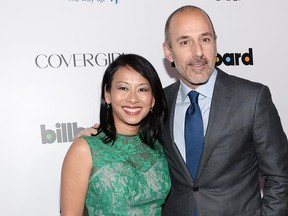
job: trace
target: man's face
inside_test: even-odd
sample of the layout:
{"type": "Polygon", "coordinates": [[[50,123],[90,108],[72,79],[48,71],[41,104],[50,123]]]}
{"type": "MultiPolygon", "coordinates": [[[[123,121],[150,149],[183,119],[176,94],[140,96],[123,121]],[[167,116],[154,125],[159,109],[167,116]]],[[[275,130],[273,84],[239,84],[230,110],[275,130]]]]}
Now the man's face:
{"type": "Polygon", "coordinates": [[[188,86],[193,89],[197,88],[198,86],[207,82],[213,71],[215,64],[217,52],[216,41],[216,36],[215,36],[209,19],[203,12],[194,10],[195,11],[187,11],[180,14],[177,14],[172,18],[169,29],[169,38],[170,44],[164,43],[163,47],[166,58],[171,62],[174,62],[178,72],[181,76],[181,80],[188,86]]]}

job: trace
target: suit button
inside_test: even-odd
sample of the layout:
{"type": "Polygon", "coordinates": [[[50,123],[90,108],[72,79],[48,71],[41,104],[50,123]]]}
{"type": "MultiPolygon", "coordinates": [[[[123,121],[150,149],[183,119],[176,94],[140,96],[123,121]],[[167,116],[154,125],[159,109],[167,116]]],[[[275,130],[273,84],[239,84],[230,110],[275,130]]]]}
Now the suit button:
{"type": "Polygon", "coordinates": [[[196,192],[200,189],[199,188],[198,186],[193,186],[193,191],[196,192]]]}

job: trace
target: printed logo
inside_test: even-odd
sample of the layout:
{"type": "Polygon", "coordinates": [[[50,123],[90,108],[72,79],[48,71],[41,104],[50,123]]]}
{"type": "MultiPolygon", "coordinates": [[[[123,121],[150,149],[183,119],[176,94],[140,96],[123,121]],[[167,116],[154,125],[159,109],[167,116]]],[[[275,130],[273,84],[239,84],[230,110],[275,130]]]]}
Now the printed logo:
{"type": "Polygon", "coordinates": [[[238,2],[242,0],[215,0],[217,1],[221,1],[224,2],[222,1],[231,2],[238,2]]]}
{"type": "MultiPolygon", "coordinates": [[[[222,55],[218,53],[217,53],[215,66],[220,66],[222,63],[226,65],[227,66],[239,66],[240,64],[240,62],[245,65],[247,66],[249,65],[253,65],[253,52],[252,48],[249,48],[248,53],[242,53],[244,54],[238,53],[226,53],[222,55]]],[[[175,63],[173,61],[170,66],[175,67],[175,63]]]]}
{"type": "Polygon", "coordinates": [[[124,54],[122,53],[98,53],[94,54],[90,53],[76,53],[68,55],[60,54],[40,54],[35,57],[35,63],[37,67],[41,69],[51,68],[58,69],[56,68],[69,67],[75,67],[73,68],[82,67],[104,67],[108,65],[116,59],[119,55],[124,54]]]}
{"type": "Polygon", "coordinates": [[[111,1],[107,0],[108,1],[104,0],[69,0],[69,2],[78,2],[76,3],[80,2],[95,3],[103,3],[108,2],[106,1],[113,3],[114,1],[116,5],[117,4],[121,1],[119,0],[109,0],[111,1]]]}
{"type": "Polygon", "coordinates": [[[42,124],[40,126],[42,140],[42,144],[51,144],[56,142],[59,143],[72,142],[74,138],[77,133],[84,129],[83,127],[78,127],[76,122],[72,122],[74,123],[56,123],[55,126],[56,127],[54,130],[46,128],[46,125],[42,124]]]}
{"type": "Polygon", "coordinates": [[[252,48],[249,48],[248,53],[242,53],[244,54],[238,53],[226,53],[222,55],[218,53],[216,59],[216,66],[218,66],[222,64],[222,63],[226,65],[227,66],[237,66],[241,63],[247,66],[249,65],[253,65],[253,52],[252,48]]]}

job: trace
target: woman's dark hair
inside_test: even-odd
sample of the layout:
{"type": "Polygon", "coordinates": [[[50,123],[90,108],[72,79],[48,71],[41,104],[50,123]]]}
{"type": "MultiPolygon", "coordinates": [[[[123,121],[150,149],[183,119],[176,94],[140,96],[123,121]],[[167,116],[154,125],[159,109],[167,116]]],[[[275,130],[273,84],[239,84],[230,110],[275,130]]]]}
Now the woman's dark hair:
{"type": "Polygon", "coordinates": [[[112,113],[112,108],[106,104],[105,99],[105,89],[108,93],[111,89],[111,86],[114,75],[119,69],[125,67],[129,67],[133,69],[147,79],[151,87],[153,95],[155,99],[155,103],[152,111],[150,111],[146,117],[140,122],[140,126],[139,133],[141,139],[144,143],[153,148],[155,139],[161,140],[162,133],[163,123],[166,113],[167,106],[161,82],[159,77],[154,67],[148,60],[141,56],[134,54],[122,54],[113,61],[108,67],[105,72],[103,76],[101,91],[100,121],[100,125],[99,132],[101,131],[105,132],[106,136],[103,141],[106,143],[114,142],[116,138],[116,130],[112,113]]]}

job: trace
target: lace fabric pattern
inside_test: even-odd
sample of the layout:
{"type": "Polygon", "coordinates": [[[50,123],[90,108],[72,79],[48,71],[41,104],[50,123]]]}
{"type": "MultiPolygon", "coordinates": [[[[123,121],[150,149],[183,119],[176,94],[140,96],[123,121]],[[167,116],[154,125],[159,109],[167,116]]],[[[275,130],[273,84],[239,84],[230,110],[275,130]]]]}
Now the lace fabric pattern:
{"type": "Polygon", "coordinates": [[[105,134],[102,133],[97,136],[88,137],[84,137],[90,147],[92,157],[93,165],[90,177],[86,200],[86,205],[90,216],[103,215],[161,215],[161,207],[165,199],[169,192],[171,185],[168,166],[161,144],[157,140],[153,149],[143,143],[138,135],[130,136],[118,135],[117,140],[113,146],[103,143],[101,139],[105,134]]]}

